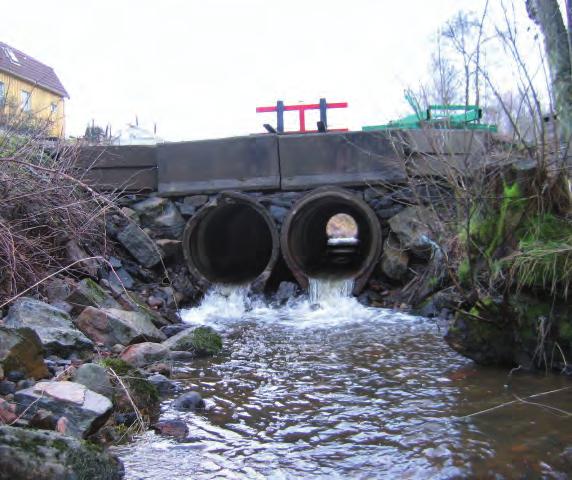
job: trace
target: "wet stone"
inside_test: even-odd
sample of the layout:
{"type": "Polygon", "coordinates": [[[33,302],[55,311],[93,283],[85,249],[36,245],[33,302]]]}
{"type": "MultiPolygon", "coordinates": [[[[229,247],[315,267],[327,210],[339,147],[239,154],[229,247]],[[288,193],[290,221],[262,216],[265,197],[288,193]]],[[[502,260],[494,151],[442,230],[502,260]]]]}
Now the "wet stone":
{"type": "Polygon", "coordinates": [[[185,439],[188,435],[189,431],[188,427],[184,421],[176,419],[171,420],[167,420],[161,421],[155,424],[153,428],[157,433],[163,436],[172,437],[179,440],[185,439]]]}
{"type": "Polygon", "coordinates": [[[109,399],[88,389],[84,385],[67,381],[58,382],[40,382],[34,386],[17,392],[15,398],[20,414],[26,419],[31,419],[40,410],[46,410],[57,418],[65,417],[62,426],[63,433],[80,438],[84,437],[96,431],[107,419],[112,409],[112,404],[109,399]]]}
{"type": "Polygon", "coordinates": [[[168,378],[161,374],[154,374],[147,378],[150,383],[156,387],[160,395],[165,396],[170,394],[175,391],[175,387],[174,383],[169,380],[168,378]]]}
{"type": "Polygon", "coordinates": [[[21,371],[15,370],[11,370],[6,376],[7,380],[11,381],[12,382],[17,382],[24,379],[25,378],[25,374],[21,371]]]}
{"type": "Polygon", "coordinates": [[[180,396],[173,401],[172,405],[176,410],[185,411],[191,411],[200,410],[205,408],[205,403],[201,395],[197,392],[191,391],[180,396]]]}
{"type": "Polygon", "coordinates": [[[150,342],[144,342],[130,346],[122,352],[120,358],[131,365],[137,367],[142,367],[165,359],[169,354],[168,348],[162,344],[150,342]]]}
{"type": "Polygon", "coordinates": [[[93,445],[89,445],[74,438],[50,431],[25,429],[8,426],[1,426],[0,431],[0,443],[1,447],[0,462],[0,478],[6,479],[35,480],[70,480],[74,479],[105,480],[119,480],[125,477],[123,463],[114,456],[93,445]]]}
{"type": "Polygon", "coordinates": [[[15,383],[8,380],[2,380],[4,381],[0,381],[0,395],[4,396],[6,395],[15,393],[16,389],[16,385],[15,383]]]}
{"type": "Polygon", "coordinates": [[[168,338],[173,336],[181,332],[190,328],[190,325],[186,324],[176,324],[174,325],[168,325],[160,329],[168,338]]]}

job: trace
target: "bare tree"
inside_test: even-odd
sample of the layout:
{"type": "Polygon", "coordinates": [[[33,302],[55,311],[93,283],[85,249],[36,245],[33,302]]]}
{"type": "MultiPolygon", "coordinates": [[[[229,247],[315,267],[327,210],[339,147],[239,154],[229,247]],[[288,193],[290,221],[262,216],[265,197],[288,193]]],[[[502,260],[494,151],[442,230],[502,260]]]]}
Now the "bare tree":
{"type": "MultiPolygon", "coordinates": [[[[567,30],[557,0],[526,0],[526,6],[529,17],[538,25],[543,36],[546,55],[551,81],[551,91],[558,118],[562,142],[568,143],[572,135],[572,77],[570,48],[572,32],[570,22],[567,30]]],[[[566,0],[566,15],[569,22],[572,18],[572,2],[566,0]]]]}

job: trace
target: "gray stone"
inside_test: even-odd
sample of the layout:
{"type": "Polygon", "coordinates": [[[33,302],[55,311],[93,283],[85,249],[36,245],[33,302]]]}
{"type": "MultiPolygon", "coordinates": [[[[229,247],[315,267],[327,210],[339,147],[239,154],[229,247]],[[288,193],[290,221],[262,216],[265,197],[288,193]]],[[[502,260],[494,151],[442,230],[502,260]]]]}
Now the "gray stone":
{"type": "Polygon", "coordinates": [[[73,308],[72,312],[76,314],[83,310],[85,307],[90,306],[100,308],[119,308],[120,306],[118,302],[98,284],[89,278],[86,278],[77,283],[74,289],[66,299],[67,303],[71,304],[73,308]]]}
{"type": "Polygon", "coordinates": [[[197,358],[196,352],[195,354],[194,351],[181,351],[173,350],[175,351],[170,351],[169,358],[171,361],[178,362],[184,362],[191,361],[197,358]]]}
{"type": "Polygon", "coordinates": [[[196,210],[196,207],[183,203],[177,203],[177,206],[181,214],[185,217],[189,217],[195,214],[196,210]]]}
{"type": "Polygon", "coordinates": [[[120,358],[132,366],[139,368],[164,360],[169,356],[169,349],[164,345],[160,343],[146,342],[130,345],[121,353],[120,358]]]}
{"type": "Polygon", "coordinates": [[[165,334],[167,338],[174,336],[174,335],[179,333],[190,328],[190,324],[180,323],[179,324],[169,325],[166,326],[161,328],[160,330],[165,334]]]}
{"type": "Polygon", "coordinates": [[[45,410],[58,419],[62,433],[79,438],[84,438],[93,433],[105,423],[113,408],[112,402],[106,397],[90,390],[85,386],[78,383],[67,381],[42,381],[30,388],[18,391],[15,395],[15,401],[18,406],[18,413],[25,419],[30,420],[40,408],[45,410]],[[61,417],[65,417],[64,421],[61,417]]]}
{"type": "Polygon", "coordinates": [[[168,378],[161,374],[157,373],[148,377],[147,379],[150,383],[156,387],[160,395],[165,396],[171,394],[175,391],[175,387],[174,383],[169,380],[168,378]]]}
{"type": "Polygon", "coordinates": [[[16,391],[16,385],[15,383],[8,380],[2,380],[4,381],[0,381],[0,395],[5,396],[5,395],[14,394],[16,391]]]}
{"type": "Polygon", "coordinates": [[[185,411],[192,411],[206,408],[205,407],[205,403],[200,394],[197,392],[192,391],[184,394],[175,399],[172,404],[172,407],[178,410],[185,411]]]}
{"type": "Polygon", "coordinates": [[[167,199],[158,197],[152,197],[135,204],[131,207],[140,215],[142,226],[150,228],[159,236],[164,237],[177,239],[181,235],[185,225],[185,221],[174,203],[167,199]]]}
{"type": "Polygon", "coordinates": [[[296,283],[284,281],[280,283],[278,288],[274,296],[274,299],[277,303],[282,304],[286,303],[289,300],[295,297],[298,291],[298,287],[296,283]]]}
{"type": "Polygon", "coordinates": [[[168,206],[161,215],[154,218],[149,226],[152,229],[156,236],[174,239],[178,239],[180,238],[185,227],[186,223],[176,206],[171,201],[168,206]]]}
{"type": "Polygon", "coordinates": [[[386,208],[374,208],[377,217],[381,220],[386,220],[391,218],[399,213],[404,210],[404,206],[400,204],[394,204],[386,208]]]}
{"type": "Polygon", "coordinates": [[[151,197],[136,203],[132,205],[132,209],[140,216],[142,222],[146,223],[150,222],[154,218],[161,215],[171,202],[168,199],[160,197],[151,197]]]}
{"type": "Polygon", "coordinates": [[[75,262],[74,269],[80,270],[93,277],[96,277],[99,265],[97,260],[89,257],[92,257],[73,239],[66,244],[66,253],[70,264],[75,262]]]}
{"type": "Polygon", "coordinates": [[[71,292],[72,287],[69,280],[54,278],[47,282],[46,283],[45,289],[49,302],[52,304],[58,301],[64,301],[68,297],[71,292]]]}
{"type": "Polygon", "coordinates": [[[183,203],[186,205],[191,206],[197,209],[201,207],[206,204],[209,200],[209,197],[206,195],[192,195],[194,196],[189,196],[185,197],[183,203]]]}
{"type": "Polygon", "coordinates": [[[140,222],[140,218],[138,213],[132,209],[127,207],[123,207],[122,206],[121,211],[126,218],[138,223],[140,222]]]}
{"type": "Polygon", "coordinates": [[[398,244],[400,243],[391,236],[384,242],[384,247],[381,262],[381,271],[388,277],[393,280],[400,281],[404,281],[408,275],[409,256],[405,250],[398,244]]]}
{"type": "Polygon", "coordinates": [[[156,342],[160,342],[166,339],[166,336],[156,328],[148,315],[140,312],[117,309],[98,309],[91,307],[87,307],[74,321],[79,329],[95,342],[111,347],[117,344],[127,345],[147,341],[156,342]]]}
{"type": "Polygon", "coordinates": [[[390,195],[390,192],[386,188],[381,186],[375,187],[369,187],[364,190],[363,195],[365,202],[369,202],[374,199],[377,199],[381,197],[385,197],[390,195]]]}
{"type": "Polygon", "coordinates": [[[125,268],[116,268],[108,273],[108,281],[117,287],[124,288],[129,290],[133,288],[135,284],[133,277],[129,274],[125,268]]]}
{"type": "Polygon", "coordinates": [[[92,445],[71,437],[52,431],[26,429],[8,426],[0,426],[0,477],[4,479],[35,480],[73,480],[77,479],[104,480],[121,480],[124,476],[124,466],[118,458],[92,445]]]}
{"type": "Polygon", "coordinates": [[[168,259],[178,259],[182,261],[183,257],[182,243],[180,240],[166,239],[156,239],[156,245],[160,248],[163,253],[163,258],[168,259]]]}
{"type": "Polygon", "coordinates": [[[146,234],[135,223],[130,223],[119,232],[117,236],[118,240],[135,259],[144,267],[151,268],[159,264],[161,261],[160,251],[152,239],[146,234]]]}
{"type": "Polygon", "coordinates": [[[271,207],[270,205],[269,211],[272,217],[277,223],[281,224],[288,213],[288,211],[286,208],[279,206],[272,205],[271,207]]]}
{"type": "Polygon", "coordinates": [[[35,331],[40,339],[44,350],[49,355],[53,354],[66,357],[73,353],[84,353],[93,351],[94,345],[84,334],[75,327],[67,313],[53,306],[31,298],[24,297],[17,300],[10,308],[7,316],[4,321],[6,326],[13,328],[29,327],[35,331]]]}
{"type": "Polygon", "coordinates": [[[411,250],[414,254],[424,258],[428,258],[436,247],[435,242],[430,238],[431,234],[429,228],[429,224],[436,228],[438,220],[430,209],[423,207],[413,206],[405,209],[390,219],[389,223],[391,230],[398,238],[403,248],[411,250]]]}
{"type": "MultiPolygon", "coordinates": [[[[49,373],[43,359],[43,349],[39,338],[36,332],[29,328],[11,328],[0,325],[0,369],[8,375],[13,371],[17,371],[21,372],[27,376],[39,379],[47,377],[49,373]]],[[[12,381],[16,381],[9,376],[8,379],[12,381]]]]}
{"type": "Polygon", "coordinates": [[[113,388],[106,370],[104,367],[94,363],[87,363],[80,366],[75,372],[72,378],[74,382],[84,385],[89,389],[95,392],[105,396],[111,399],[113,395],[113,388]]]}
{"type": "Polygon", "coordinates": [[[108,259],[108,261],[111,267],[112,267],[115,269],[121,268],[123,265],[123,264],[122,260],[114,256],[110,256],[108,259]]]}

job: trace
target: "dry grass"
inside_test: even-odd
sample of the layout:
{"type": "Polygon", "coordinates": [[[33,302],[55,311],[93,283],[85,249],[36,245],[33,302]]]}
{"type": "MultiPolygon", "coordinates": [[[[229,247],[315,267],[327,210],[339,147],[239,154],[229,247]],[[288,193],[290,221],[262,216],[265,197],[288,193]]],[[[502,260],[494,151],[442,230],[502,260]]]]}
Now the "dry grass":
{"type": "Polygon", "coordinates": [[[5,129],[0,132],[0,306],[20,292],[58,270],[67,267],[73,262],[68,257],[66,247],[71,240],[86,250],[86,256],[98,256],[107,249],[104,216],[113,205],[112,199],[103,197],[92,190],[79,179],[74,167],[79,147],[60,144],[48,144],[40,134],[22,134],[15,130],[5,129]]]}

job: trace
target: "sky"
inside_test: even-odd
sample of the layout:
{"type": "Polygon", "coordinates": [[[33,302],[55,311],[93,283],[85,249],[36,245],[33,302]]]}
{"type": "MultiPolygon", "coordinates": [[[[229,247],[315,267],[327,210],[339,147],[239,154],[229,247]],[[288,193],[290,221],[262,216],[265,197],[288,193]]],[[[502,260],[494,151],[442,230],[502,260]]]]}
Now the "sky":
{"type": "MultiPolygon", "coordinates": [[[[348,110],[332,110],[329,114],[329,126],[357,129],[364,125],[380,124],[410,112],[402,94],[405,88],[416,85],[426,73],[434,36],[439,27],[460,9],[481,11],[483,0],[291,0],[285,1],[263,0],[56,0],[27,0],[4,5],[1,15],[11,20],[2,23],[0,40],[53,67],[71,96],[66,105],[67,136],[81,135],[92,120],[104,127],[109,123],[114,132],[138,118],[140,125],[151,128],[157,124],[157,135],[169,141],[212,138],[261,132],[263,123],[277,123],[274,114],[256,114],[255,107],[275,104],[279,98],[287,104],[316,103],[321,96],[332,102],[349,102],[348,110]],[[21,15],[24,2],[27,15],[21,15]]],[[[286,127],[296,128],[296,119],[294,112],[286,116],[286,127]]],[[[313,124],[317,114],[308,118],[313,124]]]]}

